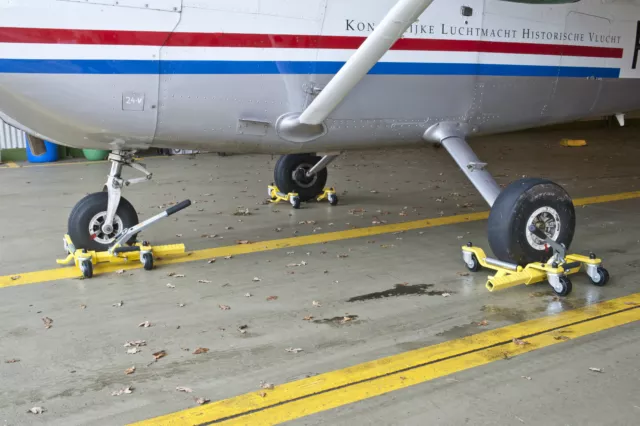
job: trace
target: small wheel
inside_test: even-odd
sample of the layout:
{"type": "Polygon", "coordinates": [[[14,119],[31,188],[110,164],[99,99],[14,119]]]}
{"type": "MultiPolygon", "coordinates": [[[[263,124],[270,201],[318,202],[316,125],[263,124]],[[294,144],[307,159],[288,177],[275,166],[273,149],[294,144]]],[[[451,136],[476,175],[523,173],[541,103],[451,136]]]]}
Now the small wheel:
{"type": "Polygon", "coordinates": [[[153,269],[154,265],[153,255],[150,253],[146,253],[142,254],[142,260],[143,266],[145,270],[149,271],[153,269]]]}
{"type": "Polygon", "coordinates": [[[334,194],[335,195],[329,195],[328,199],[331,206],[336,206],[338,203],[338,196],[334,194]]]}
{"type": "Polygon", "coordinates": [[[311,154],[291,154],[281,156],[275,165],[274,176],[275,183],[281,192],[286,193],[294,192],[299,194],[301,201],[308,201],[317,197],[323,193],[328,176],[328,172],[326,168],[322,170],[310,177],[306,177],[306,172],[314,166],[322,158],[311,154]]]}
{"type": "Polygon", "coordinates": [[[472,265],[469,265],[465,260],[465,265],[469,271],[474,272],[478,272],[482,267],[475,254],[471,254],[472,265]]]}
{"type": "Polygon", "coordinates": [[[521,265],[536,262],[546,262],[552,255],[551,249],[547,247],[544,241],[529,231],[529,226],[534,225],[540,229],[553,240],[563,245],[568,249],[574,236],[576,217],[573,203],[569,195],[562,187],[548,180],[533,178],[526,178],[513,182],[499,194],[492,207],[488,222],[489,244],[495,256],[500,260],[521,265]]]}
{"type": "Polygon", "coordinates": [[[566,296],[570,294],[572,290],[572,283],[571,281],[568,277],[564,276],[560,276],[562,277],[559,277],[559,281],[560,289],[556,289],[556,288],[552,286],[553,290],[557,295],[562,296],[566,296]]]}
{"type": "Polygon", "coordinates": [[[292,197],[291,200],[291,204],[294,209],[300,209],[301,205],[301,201],[300,197],[292,197]]]}
{"type": "MultiPolygon", "coordinates": [[[[101,227],[105,220],[108,202],[108,192],[100,192],[88,195],[79,201],[73,208],[68,220],[68,233],[73,243],[77,249],[83,249],[99,251],[104,251],[108,249],[110,245],[114,243],[117,235],[124,229],[134,226],[139,222],[136,210],[125,198],[121,198],[113,223],[113,231],[107,234],[102,231],[101,227]]],[[[134,236],[128,243],[132,243],[136,240],[134,236]]]]}
{"type": "Polygon", "coordinates": [[[592,283],[593,284],[597,286],[604,286],[608,283],[609,279],[609,274],[607,270],[605,268],[601,267],[597,267],[596,271],[597,279],[594,280],[591,276],[589,278],[592,283]]]}
{"type": "Polygon", "coordinates": [[[84,278],[89,279],[93,277],[93,265],[91,261],[92,260],[85,260],[80,263],[80,268],[84,278]]]}

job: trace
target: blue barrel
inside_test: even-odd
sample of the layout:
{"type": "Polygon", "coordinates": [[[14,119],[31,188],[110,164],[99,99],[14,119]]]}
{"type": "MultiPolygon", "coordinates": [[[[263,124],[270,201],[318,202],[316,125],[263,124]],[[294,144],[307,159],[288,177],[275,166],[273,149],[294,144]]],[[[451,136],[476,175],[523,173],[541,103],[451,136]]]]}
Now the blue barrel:
{"type": "Polygon", "coordinates": [[[33,155],[30,149],[29,145],[27,140],[27,149],[26,147],[27,154],[27,158],[30,163],[43,163],[54,162],[59,159],[58,146],[55,144],[44,140],[46,152],[40,155],[33,155]]]}

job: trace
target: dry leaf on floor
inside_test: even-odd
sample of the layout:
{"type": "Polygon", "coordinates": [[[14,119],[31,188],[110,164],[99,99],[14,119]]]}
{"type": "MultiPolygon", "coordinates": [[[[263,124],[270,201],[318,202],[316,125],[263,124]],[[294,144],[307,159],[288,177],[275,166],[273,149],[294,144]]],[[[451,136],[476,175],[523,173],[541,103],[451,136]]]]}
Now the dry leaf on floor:
{"type": "Polygon", "coordinates": [[[214,258],[211,259],[206,262],[209,264],[215,263],[216,261],[216,259],[214,258]]]}
{"type": "Polygon", "coordinates": [[[12,276],[9,278],[13,281],[20,279],[22,277],[19,275],[14,275],[16,276],[12,276]]]}
{"type": "Polygon", "coordinates": [[[212,283],[212,281],[203,279],[201,279],[197,281],[199,282],[197,283],[203,283],[207,284],[208,283],[212,283]]]}
{"type": "Polygon", "coordinates": [[[252,297],[252,294],[250,293],[245,293],[245,297],[252,297]]]}
{"type": "Polygon", "coordinates": [[[123,394],[131,394],[134,388],[132,386],[128,386],[125,388],[121,389],[117,391],[113,391],[111,395],[114,396],[119,396],[123,394]]]}
{"type": "Polygon", "coordinates": [[[37,407],[33,407],[28,410],[27,409],[27,413],[36,414],[41,414],[45,412],[46,411],[43,407],[39,407],[35,406],[37,407]]]}
{"type": "Polygon", "coordinates": [[[175,285],[171,284],[172,283],[168,283],[165,285],[169,288],[175,288],[175,285]]]}
{"type": "Polygon", "coordinates": [[[274,384],[269,383],[262,381],[260,383],[260,388],[263,389],[272,390],[275,388],[274,384]]]}
{"type": "Polygon", "coordinates": [[[4,362],[8,364],[20,362],[20,360],[18,359],[9,359],[4,362]]]}
{"type": "Polygon", "coordinates": [[[555,340],[560,340],[564,341],[569,340],[571,339],[567,336],[561,335],[555,335],[557,336],[553,336],[555,340]]]}
{"type": "Polygon", "coordinates": [[[125,342],[124,347],[135,347],[146,346],[146,341],[144,340],[137,340],[133,341],[129,341],[125,342]]]}
{"type": "Polygon", "coordinates": [[[522,346],[530,344],[530,343],[524,340],[518,339],[519,338],[514,338],[513,341],[513,343],[519,346],[522,346]]]}
{"type": "Polygon", "coordinates": [[[87,307],[87,305],[83,304],[81,304],[79,305],[81,309],[86,309],[87,307]]]}
{"type": "Polygon", "coordinates": [[[350,256],[347,254],[339,254],[338,253],[337,258],[346,258],[350,256]]]}
{"type": "Polygon", "coordinates": [[[589,370],[594,372],[603,373],[603,369],[600,368],[590,367],[589,370]]]}
{"type": "Polygon", "coordinates": [[[247,240],[238,240],[237,239],[236,244],[242,245],[251,244],[251,241],[247,240]]]}
{"type": "Polygon", "coordinates": [[[231,255],[227,255],[229,256],[225,256],[224,259],[228,260],[233,258],[233,256],[231,255]]]}
{"type": "Polygon", "coordinates": [[[136,367],[134,366],[131,367],[125,370],[125,375],[129,375],[134,373],[136,371],[136,367]]]}
{"type": "Polygon", "coordinates": [[[262,391],[257,394],[263,398],[265,398],[267,395],[267,393],[263,391],[262,391]]]}
{"type": "Polygon", "coordinates": [[[42,320],[44,324],[46,330],[52,327],[53,320],[51,318],[47,317],[43,317],[42,320]]]}
{"type": "Polygon", "coordinates": [[[312,300],[312,305],[315,307],[320,307],[322,306],[320,302],[314,300],[313,302],[312,300]]]}
{"type": "Polygon", "coordinates": [[[353,320],[353,317],[349,316],[344,316],[342,320],[340,321],[343,325],[345,323],[353,320]]]}
{"type": "Polygon", "coordinates": [[[161,350],[161,351],[156,352],[152,354],[155,360],[161,359],[167,355],[165,350],[161,350]]]}
{"type": "Polygon", "coordinates": [[[124,303],[122,302],[124,301],[122,301],[112,304],[113,307],[122,307],[124,303]]]}
{"type": "Polygon", "coordinates": [[[176,389],[176,391],[188,393],[192,393],[193,391],[192,389],[187,387],[177,386],[176,389]]]}
{"type": "Polygon", "coordinates": [[[114,272],[119,275],[126,273],[125,272],[125,270],[124,269],[120,269],[114,272]]]}
{"type": "Polygon", "coordinates": [[[199,347],[192,353],[195,354],[201,354],[206,353],[210,350],[207,348],[199,347]]]}
{"type": "Polygon", "coordinates": [[[527,380],[531,380],[533,379],[529,376],[520,376],[523,378],[527,380]]]}
{"type": "Polygon", "coordinates": [[[449,293],[444,292],[446,293],[442,293],[442,297],[449,297],[452,295],[449,293]]]}
{"type": "Polygon", "coordinates": [[[177,237],[179,238],[183,236],[183,234],[176,234],[176,238],[177,237]]]}
{"type": "Polygon", "coordinates": [[[273,301],[278,299],[278,296],[269,296],[265,299],[268,301],[273,301]]]}
{"type": "Polygon", "coordinates": [[[195,398],[195,402],[199,405],[203,405],[209,403],[210,401],[209,399],[202,397],[198,397],[200,398],[195,398]]]}
{"type": "Polygon", "coordinates": [[[152,326],[152,325],[149,321],[145,321],[141,323],[137,326],[140,327],[147,328],[152,326]]]}
{"type": "Polygon", "coordinates": [[[503,359],[507,360],[511,359],[511,356],[506,352],[502,352],[503,359]]]}
{"type": "Polygon", "coordinates": [[[287,352],[296,353],[298,353],[304,350],[301,348],[288,348],[284,350],[287,352]]]}
{"type": "Polygon", "coordinates": [[[127,354],[135,354],[141,351],[136,347],[132,347],[134,348],[131,348],[127,350],[127,354]]]}
{"type": "Polygon", "coordinates": [[[480,322],[476,324],[479,326],[486,326],[490,323],[486,320],[487,319],[483,320],[480,322]]]}
{"type": "Polygon", "coordinates": [[[171,272],[167,275],[170,277],[174,277],[179,278],[185,277],[185,275],[183,274],[178,274],[175,272],[171,272]]]}
{"type": "Polygon", "coordinates": [[[238,331],[239,330],[241,334],[245,334],[247,332],[248,326],[249,325],[241,325],[238,327],[238,331]]]}
{"type": "Polygon", "coordinates": [[[305,321],[311,321],[314,317],[310,315],[306,316],[302,319],[305,321]]]}
{"type": "Polygon", "coordinates": [[[624,302],[625,305],[635,306],[639,305],[638,303],[629,301],[628,302],[624,302]]]}
{"type": "Polygon", "coordinates": [[[254,282],[258,282],[262,280],[258,277],[255,277],[251,280],[254,282]]]}
{"type": "Polygon", "coordinates": [[[471,275],[467,272],[458,272],[457,275],[464,277],[471,275]]]}
{"type": "Polygon", "coordinates": [[[230,306],[226,305],[219,304],[219,308],[222,310],[229,310],[231,309],[230,306]]]}

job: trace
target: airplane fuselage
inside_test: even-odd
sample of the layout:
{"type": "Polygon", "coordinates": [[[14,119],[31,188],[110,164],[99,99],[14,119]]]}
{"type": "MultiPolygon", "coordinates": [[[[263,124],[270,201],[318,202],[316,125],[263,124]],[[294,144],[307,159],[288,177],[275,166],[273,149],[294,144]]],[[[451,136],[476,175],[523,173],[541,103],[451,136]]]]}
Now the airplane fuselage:
{"type": "Polygon", "coordinates": [[[208,149],[213,151],[280,153],[340,151],[423,143],[423,132],[436,122],[463,122],[476,134],[487,134],[640,109],[640,70],[637,65],[640,31],[640,7],[633,2],[589,0],[558,5],[532,5],[496,0],[436,0],[328,118],[326,136],[300,144],[281,138],[274,125],[283,114],[303,111],[369,35],[396,0],[213,0],[126,0],[122,1],[14,0],[0,3],[0,118],[35,135],[67,146],[104,149],[135,149],[153,147],[208,149]]]}

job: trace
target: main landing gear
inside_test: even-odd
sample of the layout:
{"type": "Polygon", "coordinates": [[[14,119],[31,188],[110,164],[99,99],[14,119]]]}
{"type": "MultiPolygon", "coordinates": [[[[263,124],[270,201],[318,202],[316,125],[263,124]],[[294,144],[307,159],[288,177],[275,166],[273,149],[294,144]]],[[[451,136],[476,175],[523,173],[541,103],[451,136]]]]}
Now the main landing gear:
{"type": "MultiPolygon", "coordinates": [[[[152,175],[143,164],[134,162],[134,151],[113,151],[108,158],[111,163],[111,170],[104,188],[103,192],[89,194],[78,202],[73,208],[68,220],[68,235],[78,249],[101,251],[107,250],[116,240],[123,230],[131,228],[139,223],[137,213],[133,206],[120,194],[123,187],[150,180],[152,175]],[[143,177],[125,180],[121,177],[123,166],[131,167],[143,173],[143,177]]],[[[127,242],[133,244],[136,238],[134,234],[127,242]]]]}
{"type": "Polygon", "coordinates": [[[519,265],[524,265],[534,262],[546,262],[552,255],[549,245],[537,233],[530,230],[532,225],[547,237],[568,249],[573,239],[576,222],[574,206],[570,197],[562,187],[548,180],[535,178],[520,179],[510,184],[502,191],[486,168],[487,164],[480,161],[465,140],[466,130],[463,124],[455,123],[439,123],[428,129],[424,136],[426,140],[440,144],[446,149],[486,201],[491,207],[488,223],[488,232],[489,244],[495,256],[501,261],[519,265]]]}
{"type": "Polygon", "coordinates": [[[274,182],[279,191],[285,194],[294,193],[298,195],[300,201],[305,202],[323,195],[328,176],[328,172],[326,167],[338,157],[338,154],[319,156],[312,154],[290,154],[281,156],[276,164],[274,172],[274,182]]]}

